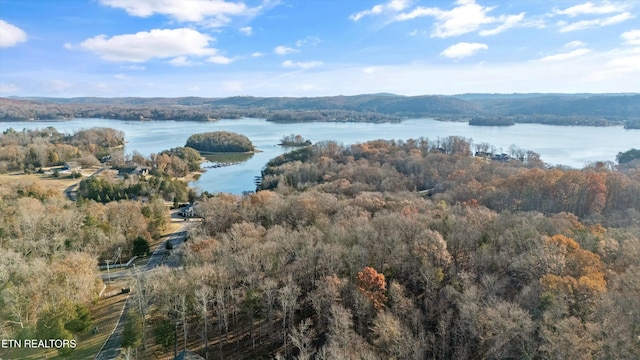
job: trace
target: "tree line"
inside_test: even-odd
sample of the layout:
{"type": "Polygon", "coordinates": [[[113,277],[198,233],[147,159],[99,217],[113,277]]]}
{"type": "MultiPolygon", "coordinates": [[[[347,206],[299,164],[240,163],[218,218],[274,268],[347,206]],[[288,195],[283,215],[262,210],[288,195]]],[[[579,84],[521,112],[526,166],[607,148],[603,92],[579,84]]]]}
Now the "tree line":
{"type": "Polygon", "coordinates": [[[334,189],[340,184],[349,183],[349,187],[343,191],[351,194],[360,191],[426,191],[435,199],[453,202],[479,203],[497,211],[538,211],[544,213],[570,212],[580,217],[589,217],[606,221],[624,218],[629,211],[640,212],[640,187],[637,167],[625,166],[627,158],[631,159],[634,149],[619,155],[622,163],[617,171],[615,163],[597,162],[580,170],[545,166],[537,153],[512,147],[505,161],[493,161],[471,154],[471,148],[480,149],[490,148],[487,144],[474,144],[468,139],[457,137],[433,140],[424,139],[401,141],[390,141],[380,140],[348,146],[344,146],[331,142],[320,143],[311,148],[291,152],[273,160],[265,168],[259,188],[273,190],[283,186],[301,190],[318,185],[328,189],[334,189]]]}

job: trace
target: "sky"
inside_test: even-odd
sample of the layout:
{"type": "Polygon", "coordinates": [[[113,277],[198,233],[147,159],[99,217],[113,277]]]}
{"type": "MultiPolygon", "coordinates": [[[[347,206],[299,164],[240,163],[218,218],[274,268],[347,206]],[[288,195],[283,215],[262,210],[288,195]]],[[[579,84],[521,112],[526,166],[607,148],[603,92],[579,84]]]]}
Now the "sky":
{"type": "Polygon", "coordinates": [[[244,0],[0,0],[0,96],[96,97],[175,97],[282,96],[303,97],[389,93],[401,95],[446,95],[468,93],[603,93],[640,92],[640,0],[614,1],[585,0],[523,1],[485,0],[244,0]]]}

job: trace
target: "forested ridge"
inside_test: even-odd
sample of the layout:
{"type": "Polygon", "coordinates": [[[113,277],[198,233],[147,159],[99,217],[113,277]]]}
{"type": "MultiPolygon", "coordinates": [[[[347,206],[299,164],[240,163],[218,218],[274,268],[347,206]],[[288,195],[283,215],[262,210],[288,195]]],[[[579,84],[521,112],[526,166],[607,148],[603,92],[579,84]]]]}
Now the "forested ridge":
{"type": "Polygon", "coordinates": [[[239,96],[226,98],[204,98],[194,97],[172,98],[17,98],[0,98],[0,121],[17,121],[51,119],[100,118],[130,120],[175,120],[206,121],[224,118],[231,119],[245,117],[265,118],[276,122],[329,121],[385,122],[411,118],[431,117],[443,120],[466,121],[472,118],[483,118],[482,125],[492,125],[496,122],[600,126],[625,124],[629,128],[637,128],[637,123],[640,118],[640,94],[577,94],[573,95],[551,94],[468,94],[452,96],[404,96],[389,94],[370,94],[368,95],[316,97],[312,98],[239,96]]]}
{"type": "MultiPolygon", "coordinates": [[[[205,194],[195,200],[194,211],[202,220],[183,247],[170,256],[180,259],[181,268],[162,267],[137,277],[131,296],[134,305],[127,318],[129,355],[142,359],[172,358],[175,350],[189,349],[209,358],[368,359],[549,359],[632,359],[640,357],[640,166],[636,149],[618,154],[619,163],[598,162],[579,170],[545,166],[537,153],[513,147],[510,156],[495,160],[472,153],[485,153],[490,146],[459,137],[436,139],[380,140],[346,146],[331,142],[319,142],[273,159],[266,165],[256,194],[205,194]]],[[[150,203],[124,199],[98,202],[86,199],[73,203],[56,194],[39,192],[38,182],[24,183],[3,190],[0,205],[0,298],[4,332],[14,337],[42,337],[45,324],[57,324],[61,336],[70,337],[83,329],[66,324],[78,324],[96,296],[95,267],[98,259],[118,246],[131,246],[137,238],[150,238],[167,220],[161,197],[152,196],[150,203]],[[54,279],[56,285],[31,279],[38,274],[37,279],[54,279]]],[[[145,166],[170,168],[172,161],[195,159],[192,149],[176,148],[150,159],[133,156],[145,166]]]]}
{"type": "Polygon", "coordinates": [[[203,218],[202,226],[192,235],[183,254],[184,271],[167,269],[149,279],[144,300],[158,306],[149,316],[168,329],[178,326],[177,345],[197,350],[201,354],[247,359],[279,357],[301,359],[416,359],[439,358],[480,359],[524,358],[631,359],[640,356],[640,280],[640,172],[637,161],[621,166],[601,162],[580,170],[545,168],[536,154],[522,150],[523,158],[501,163],[471,156],[469,140],[454,137],[440,140],[375,141],[345,147],[327,141],[272,159],[263,176],[260,192],[242,197],[222,194],[199,199],[195,211],[203,218]]]}

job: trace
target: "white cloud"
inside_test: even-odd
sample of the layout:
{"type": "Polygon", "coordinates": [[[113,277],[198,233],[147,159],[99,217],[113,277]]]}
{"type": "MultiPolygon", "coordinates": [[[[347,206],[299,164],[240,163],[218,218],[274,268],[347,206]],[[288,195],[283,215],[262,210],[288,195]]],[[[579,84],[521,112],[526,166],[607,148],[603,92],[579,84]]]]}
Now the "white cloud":
{"type": "Polygon", "coordinates": [[[171,58],[183,56],[206,56],[215,55],[217,49],[209,48],[209,42],[215,40],[207,35],[191,29],[180,28],[178,29],[155,29],[148,32],[139,32],[135,34],[118,35],[108,38],[104,35],[100,35],[87,39],[80,44],[81,48],[97,54],[105,60],[119,62],[144,62],[154,58],[171,58]]]}
{"type": "Polygon", "coordinates": [[[157,14],[164,15],[182,22],[200,22],[211,27],[219,27],[224,26],[231,22],[231,16],[239,16],[252,17],[258,14],[264,8],[260,6],[249,8],[242,2],[238,2],[219,0],[99,0],[103,5],[123,9],[130,15],[140,17],[147,17],[157,14]]]}
{"type": "Polygon", "coordinates": [[[274,48],[274,52],[279,55],[286,55],[292,53],[300,51],[298,50],[290,47],[282,46],[282,45],[274,48]]]}
{"type": "Polygon", "coordinates": [[[640,54],[636,54],[638,55],[633,55],[617,58],[607,62],[607,66],[617,72],[640,72],[640,54]]]}
{"type": "Polygon", "coordinates": [[[278,55],[287,55],[293,53],[297,53],[301,51],[300,48],[307,45],[315,46],[322,41],[317,37],[313,37],[309,36],[305,38],[295,42],[295,48],[283,45],[277,46],[273,49],[274,53],[278,55]]]}
{"type": "Polygon", "coordinates": [[[581,15],[591,15],[595,14],[600,15],[612,13],[622,12],[626,9],[626,5],[622,3],[606,3],[599,6],[595,5],[591,2],[586,2],[586,3],[570,7],[563,10],[554,9],[554,13],[561,15],[566,15],[570,17],[575,17],[581,15]]]}
{"type": "Polygon", "coordinates": [[[370,9],[361,11],[351,15],[350,19],[354,21],[359,21],[362,17],[368,16],[379,15],[386,12],[399,12],[407,8],[410,4],[412,0],[392,0],[385,4],[379,4],[374,6],[370,9]]]}
{"type": "Polygon", "coordinates": [[[21,29],[3,20],[0,20],[0,48],[11,47],[16,45],[27,40],[27,36],[25,32],[21,29]]]}
{"type": "Polygon", "coordinates": [[[590,49],[583,48],[581,49],[577,49],[572,51],[546,56],[538,60],[544,62],[561,61],[578,58],[591,52],[590,49]]]}
{"type": "Polygon", "coordinates": [[[384,5],[376,5],[371,8],[372,9],[366,10],[364,10],[350,16],[350,18],[354,21],[358,21],[362,18],[366,16],[375,15],[381,14],[384,10],[384,5]]]}
{"type": "Polygon", "coordinates": [[[499,33],[514,27],[520,23],[524,18],[525,14],[524,12],[517,15],[509,15],[505,17],[500,17],[502,24],[493,29],[487,30],[483,30],[479,32],[479,35],[484,36],[488,36],[495,35],[499,33]]]}
{"type": "Polygon", "coordinates": [[[181,67],[193,66],[194,62],[190,60],[185,56],[179,56],[175,58],[169,61],[169,62],[172,66],[181,67]]]}
{"type": "Polygon", "coordinates": [[[251,54],[251,57],[263,57],[265,54],[261,52],[255,52],[251,54]]]}
{"type": "Polygon", "coordinates": [[[319,66],[323,64],[322,62],[318,61],[298,62],[293,62],[289,60],[285,60],[282,64],[283,67],[288,68],[294,68],[307,69],[319,66]]]}
{"type": "Polygon", "coordinates": [[[640,83],[640,48],[634,47],[635,48],[617,49],[609,52],[604,66],[600,66],[598,70],[589,75],[589,79],[595,82],[611,81],[617,79],[620,86],[624,84],[633,84],[634,88],[636,83],[640,83]]]}
{"type": "Polygon", "coordinates": [[[214,55],[216,56],[209,57],[207,60],[208,62],[218,64],[224,65],[229,64],[234,61],[233,59],[220,55],[214,55]]]}
{"type": "Polygon", "coordinates": [[[582,30],[607,26],[612,25],[623,22],[630,19],[634,18],[635,16],[629,12],[624,12],[619,14],[608,17],[589,20],[583,20],[571,23],[563,22],[565,21],[557,22],[560,27],[560,32],[568,32],[582,30]]]}
{"type": "Polygon", "coordinates": [[[640,30],[632,30],[622,34],[621,36],[625,43],[629,45],[640,46],[640,30]]]}
{"type": "Polygon", "coordinates": [[[253,30],[252,27],[248,26],[247,26],[239,29],[240,33],[244,34],[242,35],[251,36],[253,34],[253,30]]]}
{"type": "Polygon", "coordinates": [[[441,55],[449,58],[458,59],[470,56],[476,53],[481,50],[488,50],[488,45],[480,43],[475,43],[461,42],[456,44],[449,47],[440,53],[441,55]]]}
{"type": "Polygon", "coordinates": [[[572,41],[568,43],[567,43],[562,47],[567,48],[580,48],[586,46],[586,43],[579,41],[575,40],[577,41],[572,41]]]}
{"type": "Polygon", "coordinates": [[[427,16],[434,17],[436,20],[433,31],[431,33],[431,37],[447,38],[448,37],[457,36],[476,31],[485,25],[494,24],[500,24],[493,29],[481,31],[480,35],[485,36],[498,34],[503,31],[516,26],[524,19],[525,12],[517,15],[502,15],[495,17],[486,15],[496,7],[485,7],[478,4],[473,0],[456,0],[456,7],[450,10],[445,10],[435,7],[417,7],[409,12],[397,15],[392,19],[395,21],[406,21],[427,16]]]}

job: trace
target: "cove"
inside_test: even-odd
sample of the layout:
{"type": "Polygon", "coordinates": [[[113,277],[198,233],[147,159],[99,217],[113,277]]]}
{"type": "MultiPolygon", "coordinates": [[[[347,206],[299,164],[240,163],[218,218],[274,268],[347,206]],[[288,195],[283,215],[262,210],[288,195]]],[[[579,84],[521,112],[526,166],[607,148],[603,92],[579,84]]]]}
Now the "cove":
{"type": "Polygon", "coordinates": [[[226,119],[210,122],[172,121],[127,121],[103,119],[77,119],[65,121],[9,122],[0,123],[2,131],[11,128],[16,130],[55,127],[58,131],[71,133],[78,130],[94,127],[110,127],[123,131],[125,135],[125,153],[136,151],[146,156],[174,147],[185,145],[187,139],[191,134],[210,131],[229,131],[247,135],[259,151],[234,165],[208,169],[199,179],[190,184],[201,191],[239,193],[255,190],[254,180],[268,161],[288,150],[277,145],[284,135],[298,134],[314,142],[330,140],[347,145],[378,139],[403,139],[425,137],[432,141],[449,136],[461,136],[473,139],[474,143],[488,143],[494,146],[498,152],[507,152],[512,145],[539,153],[544,162],[551,165],[562,165],[579,168],[596,161],[614,161],[617,153],[640,147],[640,130],[626,130],[622,126],[610,127],[563,126],[535,124],[518,124],[507,127],[470,126],[465,122],[446,122],[429,119],[409,119],[396,123],[339,123],[317,122],[295,123],[273,123],[263,119],[246,118],[242,119],[226,119]]]}

